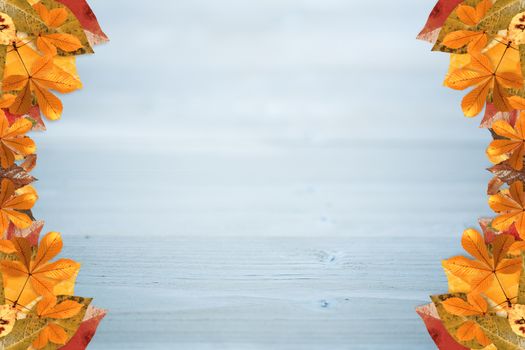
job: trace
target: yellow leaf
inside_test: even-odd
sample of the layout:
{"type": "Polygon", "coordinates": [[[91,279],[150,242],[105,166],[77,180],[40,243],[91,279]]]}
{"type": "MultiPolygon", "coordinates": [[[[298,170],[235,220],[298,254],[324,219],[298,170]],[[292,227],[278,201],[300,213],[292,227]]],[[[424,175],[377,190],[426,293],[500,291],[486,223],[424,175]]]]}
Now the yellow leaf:
{"type": "Polygon", "coordinates": [[[59,303],[57,303],[56,297],[47,297],[38,303],[37,308],[37,314],[41,317],[57,319],[65,319],[70,318],[74,316],[80,312],[83,307],[83,305],[73,300],[65,300],[59,303]]]}
{"type": "Polygon", "coordinates": [[[37,46],[43,53],[52,55],[53,56],[57,54],[57,48],[62,50],[66,52],[72,52],[77,50],[83,47],[79,39],[74,36],[69,34],[60,33],[51,34],[41,35],[37,40],[37,46]]]}
{"type": "MultiPolygon", "coordinates": [[[[500,288],[504,288],[500,280],[507,275],[513,275],[521,270],[521,258],[505,258],[509,250],[514,242],[514,238],[509,235],[501,235],[496,238],[493,243],[493,255],[491,256],[487,247],[480,233],[471,229],[469,229],[464,232],[462,239],[462,244],[466,251],[470,253],[476,260],[472,260],[462,256],[457,256],[443,261],[443,267],[450,273],[458,277],[469,286],[468,292],[475,294],[487,291],[493,286],[497,284],[500,288]]],[[[472,295],[472,300],[468,300],[472,304],[483,304],[476,296],[472,295]]],[[[506,301],[510,303],[510,298],[507,296],[506,301]]]]}
{"type": "MultiPolygon", "coordinates": [[[[62,247],[62,242],[59,234],[55,232],[50,232],[41,240],[34,259],[27,241],[25,238],[14,238],[13,242],[17,251],[18,261],[0,261],[0,269],[4,277],[4,283],[6,299],[16,305],[26,305],[40,296],[44,296],[44,301],[40,302],[44,305],[58,293],[54,289],[60,284],[64,282],[71,283],[78,274],[79,264],[69,259],[60,259],[54,262],[49,262],[49,260],[55,257],[60,251],[62,247]]],[[[57,305],[52,305],[57,307],[56,312],[65,312],[72,309],[73,303],[68,302],[64,304],[59,304],[62,309],[57,305]]],[[[41,305],[40,310],[42,314],[42,307],[49,312],[50,309],[41,305]]]]}
{"type": "Polygon", "coordinates": [[[472,26],[477,24],[481,18],[479,18],[475,8],[465,5],[459,5],[456,10],[456,13],[460,20],[464,23],[468,25],[472,25],[472,26]]]}
{"type": "Polygon", "coordinates": [[[497,139],[491,142],[486,151],[489,160],[509,159],[509,164],[515,169],[520,171],[523,167],[523,158],[525,151],[525,114],[523,111],[517,119],[514,128],[510,124],[503,120],[498,120],[493,123],[492,128],[496,134],[505,138],[506,139],[497,139]]]}
{"type": "Polygon", "coordinates": [[[511,105],[514,109],[523,110],[525,109],[525,99],[521,97],[517,96],[510,96],[509,99],[509,101],[511,105]]]}
{"type": "Polygon", "coordinates": [[[463,316],[484,315],[488,310],[488,305],[487,303],[480,294],[475,294],[471,293],[467,295],[468,302],[460,298],[449,298],[443,301],[443,305],[448,312],[455,315],[463,316]]]}
{"type": "Polygon", "coordinates": [[[457,333],[456,334],[457,338],[461,341],[468,341],[474,339],[479,327],[475,322],[471,321],[467,321],[461,326],[457,329],[457,333]]]}
{"type": "Polygon", "coordinates": [[[453,49],[457,49],[469,44],[469,51],[479,51],[486,46],[487,42],[487,37],[485,33],[481,32],[466,30],[460,30],[449,33],[445,36],[443,40],[443,44],[448,47],[453,49]]]}
{"type": "Polygon", "coordinates": [[[28,210],[33,207],[38,197],[37,197],[36,193],[25,193],[18,195],[15,191],[14,185],[9,179],[2,179],[0,186],[0,233],[5,232],[10,221],[11,222],[21,229],[30,226],[32,220],[24,213],[18,211],[20,210],[28,210]]]}
{"type": "Polygon", "coordinates": [[[33,341],[32,346],[37,349],[41,349],[45,347],[50,342],[57,344],[64,344],[68,341],[68,336],[66,332],[65,332],[63,328],[53,323],[49,323],[43,330],[41,330],[36,339],[33,341]]]}
{"type": "Polygon", "coordinates": [[[489,207],[499,214],[492,222],[492,226],[499,231],[505,231],[514,223],[521,238],[525,237],[525,194],[523,191],[523,184],[521,181],[517,181],[512,183],[508,191],[502,190],[497,194],[489,197],[489,207]]]}
{"type": "Polygon", "coordinates": [[[461,106],[465,116],[469,117],[473,117],[477,115],[482,111],[486,101],[488,95],[491,88],[492,80],[487,80],[466,95],[462,100],[461,106]]]}
{"type": "Polygon", "coordinates": [[[36,148],[34,141],[25,135],[32,127],[32,123],[28,120],[24,118],[19,118],[10,127],[8,121],[3,111],[0,109],[0,143],[2,147],[0,147],[0,164],[2,168],[6,169],[10,167],[14,164],[15,156],[20,156],[24,157],[35,152],[36,148]]]}

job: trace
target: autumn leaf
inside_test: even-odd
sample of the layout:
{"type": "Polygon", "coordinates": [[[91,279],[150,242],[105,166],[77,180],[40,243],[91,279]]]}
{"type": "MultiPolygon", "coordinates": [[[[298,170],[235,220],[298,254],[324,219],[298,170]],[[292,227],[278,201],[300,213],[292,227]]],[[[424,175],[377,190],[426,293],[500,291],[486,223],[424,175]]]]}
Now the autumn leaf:
{"type": "MultiPolygon", "coordinates": [[[[508,307],[509,303],[515,302],[518,291],[519,280],[521,271],[518,268],[515,273],[507,274],[498,274],[496,282],[491,284],[487,289],[483,291],[484,296],[489,299],[494,307],[499,310],[508,307]]],[[[471,281],[468,275],[460,274],[453,274],[445,260],[443,266],[448,281],[449,293],[470,293],[472,289],[471,281]]],[[[509,238],[515,239],[518,235],[513,235],[510,231],[498,234],[490,226],[491,220],[480,220],[480,224],[485,234],[484,243],[488,245],[487,250],[491,246],[496,243],[496,238],[499,237],[496,245],[501,246],[509,238]]],[[[512,243],[507,253],[510,255],[512,247],[512,243]]],[[[454,270],[455,266],[449,266],[454,270]]]]}
{"type": "MultiPolygon", "coordinates": [[[[475,316],[458,315],[448,312],[443,303],[449,299],[454,298],[467,299],[464,293],[456,293],[455,294],[451,294],[432,296],[431,298],[435,306],[440,319],[441,319],[444,326],[453,339],[462,345],[467,347],[470,349],[480,349],[486,346],[487,339],[483,337],[483,331],[478,327],[471,324],[473,323],[472,318],[475,316]],[[478,336],[483,343],[480,343],[476,337],[477,332],[478,336]]],[[[481,317],[489,317],[485,315],[481,317]]]]}
{"type": "Polygon", "coordinates": [[[0,260],[0,269],[4,277],[4,287],[8,290],[7,286],[11,283],[15,283],[17,286],[9,286],[10,293],[6,296],[6,300],[12,302],[14,306],[19,305],[20,300],[28,300],[34,293],[51,299],[54,295],[54,288],[59,282],[67,280],[76,274],[79,268],[79,264],[69,259],[60,259],[54,262],[49,262],[61,251],[63,243],[60,234],[55,232],[51,232],[42,238],[34,258],[32,252],[29,242],[24,238],[17,237],[11,240],[15,246],[17,259],[13,261],[7,260],[0,260]],[[12,298],[16,295],[15,299],[12,298]]]}
{"type": "Polygon", "coordinates": [[[416,39],[428,41],[432,43],[435,43],[443,25],[451,13],[463,0],[438,0],[438,1],[432,10],[423,29],[420,32],[416,39]]]}
{"type": "Polygon", "coordinates": [[[508,318],[511,329],[518,335],[522,337],[525,336],[525,305],[521,305],[517,304],[518,305],[513,305],[512,309],[508,313],[508,318]]]}
{"type": "Polygon", "coordinates": [[[467,296],[467,301],[463,300],[465,299],[455,297],[447,299],[443,301],[443,305],[448,312],[455,315],[464,316],[470,316],[477,315],[482,316],[486,314],[488,310],[488,305],[486,300],[479,294],[469,293],[467,296]]]}
{"type": "MultiPolygon", "coordinates": [[[[79,313],[85,306],[73,300],[65,300],[59,303],[57,303],[56,297],[47,297],[38,303],[36,311],[38,316],[42,318],[57,319],[67,319],[72,317],[79,313]]],[[[35,349],[42,349],[50,342],[57,344],[64,344],[68,341],[68,336],[64,328],[53,322],[50,322],[39,334],[32,344],[35,349]]]]}
{"type": "Polygon", "coordinates": [[[525,110],[525,98],[524,98],[520,96],[512,96],[510,97],[509,98],[509,102],[514,109],[519,110],[525,110]]]}
{"type": "Polygon", "coordinates": [[[489,0],[483,0],[478,2],[476,6],[472,6],[461,4],[456,7],[456,13],[460,20],[467,25],[474,26],[478,24],[492,6],[492,2],[489,0]]]}
{"type": "Polygon", "coordinates": [[[0,241],[0,252],[8,255],[11,254],[13,254],[17,252],[16,247],[12,241],[11,240],[3,239],[1,240],[0,241]]]}
{"type": "Polygon", "coordinates": [[[31,188],[29,186],[23,187],[15,191],[15,187],[13,182],[7,179],[2,179],[0,186],[0,232],[4,233],[11,221],[16,226],[20,228],[26,228],[30,226],[32,221],[30,217],[22,211],[31,209],[35,203],[38,197],[35,191],[31,188]]]}
{"type": "Polygon", "coordinates": [[[58,9],[65,15],[61,15],[62,22],[45,21],[49,18],[42,19],[39,15],[27,0],[0,0],[0,12],[4,12],[12,18],[18,30],[27,34],[31,37],[37,37],[41,35],[67,34],[69,42],[69,36],[75,37],[81,44],[81,47],[73,52],[61,52],[64,54],[75,54],[92,53],[93,51],[82,26],[71,10],[67,7],[56,1],[52,0],[43,0],[39,2],[51,11],[58,9]]]}
{"type": "Polygon", "coordinates": [[[491,161],[496,157],[498,159],[503,156],[509,160],[508,162],[515,170],[523,170],[523,158],[525,155],[525,112],[522,112],[516,121],[515,128],[505,121],[501,120],[496,121],[492,126],[493,132],[502,137],[502,139],[498,139],[491,142],[486,151],[488,156],[491,161]]]}
{"type": "MultiPolygon", "coordinates": [[[[82,305],[82,309],[77,314],[70,318],[56,319],[37,316],[35,308],[28,310],[24,309],[27,314],[22,318],[16,321],[15,326],[12,332],[4,338],[0,338],[0,348],[7,350],[24,350],[29,349],[38,336],[48,325],[53,324],[62,329],[66,335],[66,344],[78,330],[86,313],[87,309],[91,303],[91,299],[71,296],[57,296],[58,303],[68,300],[76,302],[82,305]]],[[[60,348],[59,344],[49,344],[44,348],[50,350],[60,348]]],[[[62,331],[60,331],[64,335],[62,331]]]]}
{"type": "Polygon", "coordinates": [[[474,317],[474,321],[478,324],[485,334],[493,343],[496,349],[520,350],[525,348],[525,339],[515,333],[512,329],[506,317],[501,317],[496,314],[485,317],[474,317]]]}
{"type": "Polygon", "coordinates": [[[86,0],[56,0],[59,2],[68,7],[78,20],[86,33],[89,42],[92,46],[98,44],[103,43],[108,41],[109,39],[105,33],[104,33],[99,24],[96,16],[90,7],[86,0]]]}
{"type": "Polygon", "coordinates": [[[32,346],[36,349],[41,349],[45,347],[50,342],[63,345],[67,342],[67,335],[63,328],[53,323],[49,323],[45,328],[41,330],[36,339],[32,342],[32,346]]]}
{"type": "Polygon", "coordinates": [[[467,321],[457,329],[457,336],[459,340],[463,341],[467,341],[475,339],[479,343],[484,346],[487,346],[492,343],[488,338],[480,327],[476,322],[472,321],[467,321]]]}
{"type": "Polygon", "coordinates": [[[7,179],[14,183],[15,187],[22,187],[30,184],[37,180],[22,167],[17,165],[14,165],[7,169],[0,168],[0,179],[7,179]]]}
{"type": "Polygon", "coordinates": [[[460,316],[449,313],[444,307],[443,302],[450,298],[465,298],[465,294],[460,293],[452,294],[433,296],[431,298],[445,327],[453,337],[464,345],[474,349],[480,349],[486,347],[477,340],[462,340],[458,338],[458,330],[463,327],[459,334],[467,339],[478,327],[483,333],[487,339],[480,338],[480,340],[493,342],[496,349],[517,350],[522,349],[525,345],[525,339],[518,336],[513,332],[506,318],[498,316],[496,313],[492,312],[482,316],[460,316]],[[473,322],[477,326],[472,326],[473,322]]]}
{"type": "Polygon", "coordinates": [[[510,185],[509,190],[502,190],[497,194],[489,197],[489,207],[499,214],[493,221],[492,226],[498,230],[501,231],[507,230],[512,224],[515,224],[516,228],[522,239],[525,237],[525,194],[523,191],[523,183],[520,181],[516,181],[510,185]]]}
{"type": "Polygon", "coordinates": [[[15,325],[17,314],[17,310],[11,305],[0,305],[0,338],[8,335],[13,329],[15,325]]]}
{"type": "MultiPolygon", "coordinates": [[[[467,294],[467,301],[458,297],[453,297],[443,301],[443,305],[448,312],[454,315],[463,316],[485,316],[488,311],[488,302],[479,294],[469,293],[471,294],[467,294]]],[[[456,334],[457,338],[462,341],[467,341],[475,339],[482,345],[486,346],[490,344],[491,342],[486,336],[479,326],[474,321],[467,321],[457,329],[456,334]]]]}
{"type": "Polygon", "coordinates": [[[53,61],[53,57],[48,55],[40,58],[36,60],[26,75],[12,75],[4,78],[3,91],[19,91],[18,95],[10,109],[11,113],[20,114],[27,113],[32,105],[32,91],[35,95],[39,106],[43,114],[50,119],[54,120],[60,118],[63,109],[61,101],[53,94],[48,90],[52,89],[64,93],[71,92],[81,87],[80,82],[70,75],[60,70],[54,69],[53,61]]]}
{"type": "Polygon", "coordinates": [[[507,29],[509,25],[515,17],[525,11],[525,4],[519,0],[497,0],[494,4],[487,12],[484,18],[478,23],[478,27],[488,28],[486,29],[491,32],[496,32],[500,30],[507,29]]]}
{"type": "Polygon", "coordinates": [[[486,46],[488,41],[486,33],[482,32],[473,31],[465,30],[461,30],[450,33],[444,38],[443,43],[446,46],[451,48],[456,49],[463,47],[468,44],[468,49],[470,52],[479,51],[486,46]]]}
{"type": "Polygon", "coordinates": [[[71,300],[66,300],[58,303],[56,297],[53,296],[42,299],[37,305],[37,315],[48,318],[59,319],[70,318],[77,314],[82,309],[83,305],[75,301],[71,300]]]}
{"type": "Polygon", "coordinates": [[[0,11],[8,15],[16,25],[16,30],[30,34],[35,34],[46,30],[47,28],[46,24],[42,21],[36,12],[26,0],[0,0],[0,11]]]}
{"type": "MultiPolygon", "coordinates": [[[[525,5],[519,0],[498,0],[489,8],[481,20],[472,10],[462,11],[467,7],[462,7],[458,14],[461,5],[451,12],[444,23],[433,48],[433,50],[449,52],[458,52],[457,50],[451,49],[443,44],[443,40],[446,35],[452,32],[460,30],[472,30],[477,31],[481,30],[490,35],[495,35],[503,30],[508,30],[509,25],[515,16],[525,10],[525,5]]],[[[478,0],[469,0],[463,2],[463,6],[468,5],[473,8],[482,1],[478,0]]]]}
{"type": "MultiPolygon", "coordinates": [[[[34,131],[46,131],[46,127],[42,119],[39,107],[36,105],[32,106],[28,112],[28,113],[21,115],[14,114],[9,112],[9,108],[12,104],[16,98],[16,95],[12,101],[4,110],[4,112],[9,121],[10,124],[14,123],[17,119],[21,118],[25,118],[32,122],[33,126],[31,130],[34,131]]],[[[6,95],[8,94],[3,94],[6,95]]]]}
{"type": "MultiPolygon", "coordinates": [[[[506,120],[509,124],[514,125],[516,119],[519,114],[517,110],[505,111],[498,111],[492,102],[486,104],[485,112],[482,120],[480,124],[480,128],[491,128],[493,123],[499,120],[506,120]]],[[[511,96],[507,99],[512,107],[515,108],[512,104],[512,99],[518,96],[511,96]]]]}
{"type": "MultiPolygon", "coordinates": [[[[87,310],[80,326],[74,335],[67,343],[66,345],[60,348],[60,350],[85,350],[89,344],[96,332],[98,326],[101,321],[106,315],[106,311],[102,309],[94,308],[96,307],[89,306],[87,310]]],[[[464,349],[448,349],[451,350],[466,350],[464,349]]]]}
{"type": "Polygon", "coordinates": [[[68,93],[80,88],[81,84],[76,67],[75,55],[93,52],[90,44],[107,40],[85,0],[0,0],[0,76],[3,92],[0,96],[0,218],[0,277],[0,349],[11,350],[43,349],[52,350],[72,345],[75,350],[85,348],[105,313],[101,310],[86,316],[91,299],[73,297],[75,281],[80,265],[73,260],[56,258],[63,246],[60,233],[50,232],[37,242],[44,223],[34,219],[30,211],[38,197],[36,192],[29,184],[36,179],[28,173],[36,166],[35,144],[26,134],[31,130],[46,130],[39,113],[53,120],[60,118],[63,107],[55,92],[68,93]]]}
{"type": "MultiPolygon", "coordinates": [[[[446,16],[445,20],[441,19],[439,23],[441,26],[436,38],[430,41],[434,43],[432,50],[439,51],[463,53],[465,52],[462,47],[456,48],[451,48],[443,43],[445,37],[446,37],[451,33],[462,31],[483,32],[487,28],[486,33],[490,35],[495,35],[498,31],[492,31],[490,27],[484,26],[480,26],[479,24],[484,18],[490,10],[491,4],[486,0],[470,0],[466,1],[461,1],[460,4],[455,7],[450,8],[443,6],[442,7],[448,11],[442,14],[437,14],[437,17],[446,16]]],[[[457,3],[458,2],[452,2],[452,4],[457,3]]]]}
{"type": "Polygon", "coordinates": [[[479,23],[478,27],[491,28],[489,29],[493,32],[504,29],[503,27],[508,25],[508,38],[514,42],[519,48],[519,52],[521,60],[521,70],[524,75],[525,73],[525,46],[521,45],[525,43],[525,36],[523,32],[525,16],[525,4],[518,0],[503,0],[501,1],[497,1],[494,5],[487,13],[486,17],[479,23]]]}
{"type": "Polygon", "coordinates": [[[12,18],[8,15],[4,13],[0,13],[0,24],[1,22],[0,31],[0,45],[8,45],[14,40],[16,40],[16,30],[15,25],[12,18]]]}
{"type": "MultiPolygon", "coordinates": [[[[48,33],[67,34],[68,38],[75,37],[82,46],[78,49],[73,51],[65,50],[60,51],[59,54],[67,56],[70,55],[76,55],[93,53],[93,50],[82,25],[77,17],[76,17],[74,12],[67,6],[63,5],[60,1],[50,0],[42,0],[38,3],[44,6],[51,12],[57,10],[59,10],[62,14],[66,12],[67,16],[63,22],[53,22],[53,25],[48,26],[48,33]]],[[[71,44],[70,40],[69,38],[67,46],[71,44]]],[[[84,9],[84,11],[88,11],[89,7],[84,9]]]]}
{"type": "MultiPolygon", "coordinates": [[[[458,49],[468,45],[468,52],[478,52],[486,46],[488,42],[488,37],[485,31],[481,30],[465,30],[459,30],[448,33],[443,39],[443,45],[444,45],[452,49],[458,49]]],[[[491,0],[483,0],[474,7],[466,5],[459,5],[456,9],[456,14],[462,22],[469,26],[475,26],[485,15],[488,10],[492,5],[491,0]]]]}
{"type": "MultiPolygon", "coordinates": [[[[430,303],[416,308],[416,311],[421,318],[424,322],[430,335],[440,350],[469,350],[469,349],[457,342],[449,333],[445,327],[442,320],[441,320],[434,303],[430,303]]],[[[70,348],[69,350],[77,350],[74,348],[70,348]]]]}
{"type": "MultiPolygon", "coordinates": [[[[525,65],[525,0],[464,0],[453,9],[454,0],[441,0],[435,7],[443,13],[432,13],[422,35],[427,40],[431,41],[437,36],[433,49],[451,53],[449,67],[444,85],[457,90],[470,90],[463,98],[461,105],[464,115],[470,117],[477,116],[485,107],[485,114],[480,126],[489,128],[494,139],[486,149],[487,156],[494,166],[489,169],[495,176],[488,184],[489,205],[498,215],[482,222],[485,238],[475,230],[466,230],[462,237],[462,245],[471,257],[457,256],[442,261],[448,282],[449,294],[431,297],[442,324],[455,341],[470,349],[494,349],[516,350],[525,348],[525,194],[523,186],[525,179],[525,167],[522,160],[525,155],[525,91],[524,87],[525,65]]],[[[429,331],[435,340],[434,330],[429,327],[429,331]]]]}
{"type": "MultiPolygon", "coordinates": [[[[32,248],[38,246],[39,237],[44,225],[44,221],[34,221],[28,228],[22,229],[18,228],[13,225],[9,225],[8,229],[5,235],[6,241],[11,242],[12,239],[16,237],[25,238],[32,248]]],[[[0,248],[0,253],[2,250],[0,248]]]]}
{"type": "Polygon", "coordinates": [[[3,169],[6,169],[14,165],[16,155],[17,156],[26,156],[35,152],[36,148],[34,141],[25,135],[32,128],[33,124],[28,120],[24,118],[21,118],[16,121],[10,126],[6,117],[2,110],[0,110],[0,164],[3,169]]]}
{"type": "Polygon", "coordinates": [[[489,182],[487,186],[487,194],[490,195],[494,195],[498,193],[500,189],[505,183],[499,177],[495,176],[489,181],[489,182]]]}
{"type": "MultiPolygon", "coordinates": [[[[468,229],[464,231],[461,242],[463,247],[474,259],[474,260],[461,256],[457,256],[443,261],[443,267],[467,283],[470,288],[470,293],[478,293],[486,291],[494,285],[501,285],[500,280],[500,276],[515,273],[521,269],[521,258],[515,258],[507,259],[506,256],[514,240],[513,236],[507,235],[498,235],[492,244],[493,253],[491,255],[483,238],[479,232],[473,229],[468,229]]],[[[513,296],[509,295],[503,290],[506,297],[506,301],[510,306],[513,296]]]]}
{"type": "Polygon", "coordinates": [[[508,95],[505,88],[520,88],[523,84],[521,74],[510,72],[498,72],[499,65],[494,66],[489,57],[484,54],[473,52],[469,52],[470,62],[466,67],[453,71],[447,78],[446,85],[454,89],[463,90],[473,86],[475,88],[462,99],[462,110],[466,116],[471,117],[478,115],[482,110],[488,97],[490,92],[492,92],[492,99],[495,106],[499,111],[508,111],[512,109],[507,99],[508,95]]]}
{"type": "MultiPolygon", "coordinates": [[[[57,55],[57,48],[65,52],[73,52],[82,48],[83,46],[79,39],[71,34],[63,33],[53,33],[49,34],[43,33],[39,33],[36,43],[39,50],[45,54],[57,55]]],[[[41,3],[38,3],[33,6],[39,15],[48,27],[55,28],[62,26],[68,17],[68,11],[64,8],[56,8],[49,11],[46,6],[41,3]]]]}
{"type": "Polygon", "coordinates": [[[525,182],[525,171],[518,171],[508,164],[504,163],[500,163],[487,169],[498,178],[505,183],[509,185],[517,181],[525,182]]]}

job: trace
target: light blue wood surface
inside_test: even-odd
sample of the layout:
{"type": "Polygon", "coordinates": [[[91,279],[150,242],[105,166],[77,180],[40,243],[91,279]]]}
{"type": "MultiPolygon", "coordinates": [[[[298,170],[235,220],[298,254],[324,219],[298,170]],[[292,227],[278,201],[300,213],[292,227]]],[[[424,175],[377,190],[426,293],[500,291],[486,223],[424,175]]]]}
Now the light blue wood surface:
{"type": "Polygon", "coordinates": [[[462,95],[440,87],[448,59],[413,39],[433,5],[432,1],[264,0],[163,0],[154,2],[92,0],[93,7],[113,42],[98,49],[96,56],[78,59],[85,90],[64,98],[65,112],[61,123],[50,123],[48,133],[36,137],[39,145],[38,187],[41,197],[34,214],[47,221],[46,229],[62,231],[66,242],[65,255],[83,262],[77,293],[95,296],[96,304],[111,310],[90,348],[95,350],[136,349],[374,349],[433,349],[433,344],[413,308],[428,301],[428,294],[447,291],[439,260],[460,252],[460,232],[488,213],[484,191],[486,182],[484,149],[490,135],[476,127],[479,120],[462,118],[459,105],[462,95]]]}

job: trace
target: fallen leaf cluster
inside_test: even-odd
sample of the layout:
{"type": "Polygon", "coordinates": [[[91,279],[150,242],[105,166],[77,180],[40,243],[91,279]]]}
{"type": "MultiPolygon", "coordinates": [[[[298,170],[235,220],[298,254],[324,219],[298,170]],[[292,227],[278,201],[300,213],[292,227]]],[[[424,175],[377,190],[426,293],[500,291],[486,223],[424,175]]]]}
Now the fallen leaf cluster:
{"type": "Polygon", "coordinates": [[[481,232],[470,228],[464,231],[460,242],[466,253],[442,261],[442,265],[448,280],[448,294],[431,296],[432,303],[417,309],[439,349],[525,349],[525,165],[525,2],[521,0],[439,0],[432,11],[426,24],[417,38],[432,42],[434,51],[449,53],[450,61],[449,68],[444,80],[444,86],[457,90],[466,90],[461,101],[461,109],[466,117],[475,117],[484,111],[480,126],[489,130],[492,139],[485,152],[492,165],[488,170],[494,175],[487,186],[488,204],[495,214],[493,218],[480,219],[481,232]]]}
{"type": "Polygon", "coordinates": [[[50,120],[60,119],[64,108],[57,93],[69,93],[80,89],[82,85],[76,69],[76,56],[93,53],[93,46],[107,40],[87,2],[83,0],[0,0],[0,224],[0,349],[10,350],[45,349],[85,349],[95,333],[99,323],[105,315],[105,311],[91,306],[91,299],[74,296],[75,283],[80,267],[79,263],[71,259],[57,258],[63,247],[62,236],[56,232],[50,232],[40,237],[44,223],[34,218],[32,210],[38,198],[37,190],[32,186],[36,179],[31,173],[36,165],[36,144],[28,134],[33,131],[42,131],[46,129],[42,116],[50,120]]]}

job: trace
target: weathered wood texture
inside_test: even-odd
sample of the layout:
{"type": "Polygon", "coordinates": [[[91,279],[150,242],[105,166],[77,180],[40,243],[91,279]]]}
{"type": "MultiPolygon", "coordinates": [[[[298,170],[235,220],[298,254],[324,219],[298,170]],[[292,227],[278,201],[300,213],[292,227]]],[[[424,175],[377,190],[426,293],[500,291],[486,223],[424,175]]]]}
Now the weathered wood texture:
{"type": "Polygon", "coordinates": [[[427,238],[382,238],[374,244],[369,237],[314,239],[298,238],[200,238],[124,237],[120,239],[109,238],[69,239],[67,253],[81,259],[84,265],[78,288],[83,293],[96,295],[97,303],[112,309],[93,344],[93,349],[414,349],[433,349],[431,344],[413,310],[415,305],[424,301],[429,290],[442,291],[445,282],[437,264],[438,258],[449,253],[443,247],[450,245],[450,239],[442,240],[440,245],[430,246],[427,238]]]}
{"type": "Polygon", "coordinates": [[[93,343],[92,350],[163,349],[192,350],[208,349],[370,349],[409,350],[434,349],[413,308],[447,289],[439,260],[460,252],[459,233],[487,211],[485,191],[487,161],[483,151],[489,136],[475,127],[479,120],[461,118],[459,93],[439,87],[448,62],[445,56],[429,52],[429,46],[414,39],[434,1],[262,0],[177,0],[145,1],[92,0],[93,6],[113,42],[98,49],[96,56],[78,59],[85,90],[66,97],[64,119],[37,138],[39,147],[38,187],[41,198],[34,213],[48,222],[46,228],[64,233],[67,255],[83,262],[77,293],[95,296],[97,304],[111,310],[93,343]]]}

